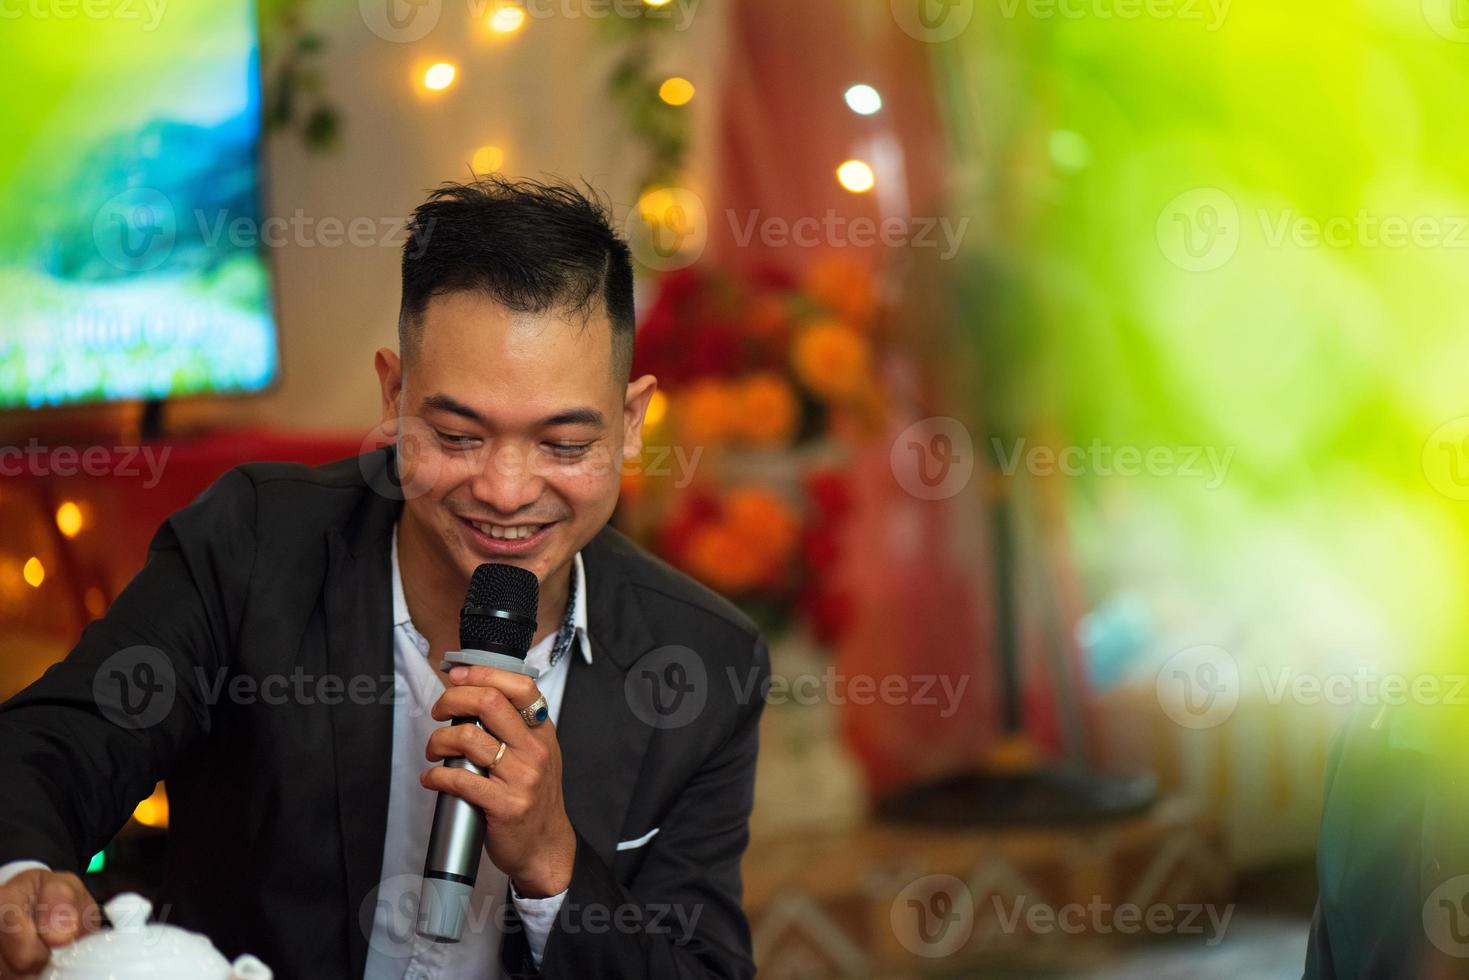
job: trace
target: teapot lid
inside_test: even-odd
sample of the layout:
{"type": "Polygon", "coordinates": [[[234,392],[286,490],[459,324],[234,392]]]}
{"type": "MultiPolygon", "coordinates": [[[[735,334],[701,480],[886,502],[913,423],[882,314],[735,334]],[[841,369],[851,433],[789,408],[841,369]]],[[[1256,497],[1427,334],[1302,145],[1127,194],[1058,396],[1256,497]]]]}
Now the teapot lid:
{"type": "Polygon", "coordinates": [[[96,932],[53,951],[43,980],[105,980],[150,977],[166,980],[223,980],[230,976],[231,966],[206,937],[174,926],[147,922],[153,907],[148,900],[137,894],[124,893],[106,903],[104,909],[113,928],[96,932]]]}

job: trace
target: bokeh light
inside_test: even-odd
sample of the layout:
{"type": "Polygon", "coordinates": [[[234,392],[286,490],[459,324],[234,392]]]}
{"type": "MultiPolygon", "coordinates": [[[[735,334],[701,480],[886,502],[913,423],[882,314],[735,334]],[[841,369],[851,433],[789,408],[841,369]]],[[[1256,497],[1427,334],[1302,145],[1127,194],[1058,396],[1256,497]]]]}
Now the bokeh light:
{"type": "Polygon", "coordinates": [[[683,106],[693,99],[695,92],[693,84],[683,77],[675,76],[667,79],[661,84],[658,93],[661,100],[672,106],[683,106]]]}
{"type": "Polygon", "coordinates": [[[423,86],[430,91],[442,91],[453,84],[457,75],[457,69],[451,62],[438,62],[431,65],[423,74],[423,86]]]}
{"type": "Polygon", "coordinates": [[[847,89],[844,96],[846,103],[851,110],[861,115],[872,115],[881,110],[883,104],[879,92],[869,84],[856,84],[847,89]]]}
{"type": "Polygon", "coordinates": [[[65,501],[58,508],[56,514],[56,522],[58,530],[65,536],[69,538],[75,537],[82,529],[84,522],[82,511],[78,504],[73,501],[65,501]]]}
{"type": "Polygon", "coordinates": [[[490,13],[488,19],[488,24],[491,30],[498,34],[507,35],[517,32],[525,25],[527,17],[526,9],[519,3],[501,0],[490,13]]]}
{"type": "Polygon", "coordinates": [[[873,170],[869,164],[860,160],[848,160],[840,165],[837,170],[837,177],[840,184],[844,189],[854,193],[866,193],[874,187],[876,178],[873,170]]]}

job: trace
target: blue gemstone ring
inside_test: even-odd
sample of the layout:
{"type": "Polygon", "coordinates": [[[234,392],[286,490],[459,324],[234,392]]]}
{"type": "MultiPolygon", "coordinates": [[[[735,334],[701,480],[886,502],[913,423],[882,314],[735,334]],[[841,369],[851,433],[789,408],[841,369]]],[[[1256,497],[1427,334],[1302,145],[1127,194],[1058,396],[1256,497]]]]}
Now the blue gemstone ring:
{"type": "Polygon", "coordinates": [[[538,696],[535,702],[529,706],[520,710],[521,715],[528,727],[537,727],[549,718],[549,709],[544,696],[538,696]]]}

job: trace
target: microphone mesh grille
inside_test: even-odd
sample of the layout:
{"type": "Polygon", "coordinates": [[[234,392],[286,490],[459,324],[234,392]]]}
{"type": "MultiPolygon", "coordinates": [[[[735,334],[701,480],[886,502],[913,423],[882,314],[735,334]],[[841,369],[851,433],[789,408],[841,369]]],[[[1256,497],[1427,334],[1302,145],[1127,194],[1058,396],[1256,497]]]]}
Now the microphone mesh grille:
{"type": "Polygon", "coordinates": [[[471,607],[482,607],[512,613],[535,623],[538,603],[539,583],[534,573],[516,566],[496,563],[486,563],[479,566],[473,574],[460,621],[460,643],[462,649],[485,649],[487,644],[503,647],[515,655],[524,656],[534,635],[534,626],[494,616],[471,612],[471,607]]]}

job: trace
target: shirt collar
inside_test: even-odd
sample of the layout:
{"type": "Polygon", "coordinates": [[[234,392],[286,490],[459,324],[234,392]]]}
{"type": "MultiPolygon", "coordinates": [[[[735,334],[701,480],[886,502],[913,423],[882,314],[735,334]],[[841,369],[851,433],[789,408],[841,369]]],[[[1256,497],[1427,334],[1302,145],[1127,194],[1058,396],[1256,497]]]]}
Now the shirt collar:
{"type": "MultiPolygon", "coordinates": [[[[587,590],[583,555],[579,552],[573,556],[571,573],[575,580],[575,598],[572,621],[577,633],[577,639],[584,661],[590,664],[592,660],[592,652],[588,626],[587,590]]],[[[398,554],[398,529],[395,523],[392,533],[391,558],[392,614],[393,627],[412,626],[411,616],[408,609],[402,583],[398,554]]]]}

